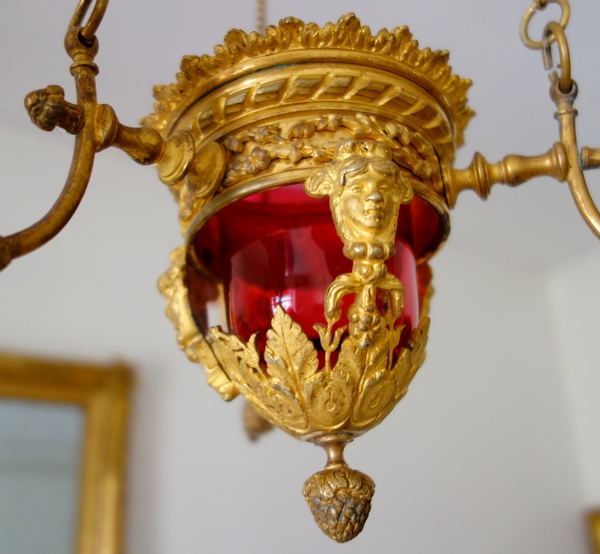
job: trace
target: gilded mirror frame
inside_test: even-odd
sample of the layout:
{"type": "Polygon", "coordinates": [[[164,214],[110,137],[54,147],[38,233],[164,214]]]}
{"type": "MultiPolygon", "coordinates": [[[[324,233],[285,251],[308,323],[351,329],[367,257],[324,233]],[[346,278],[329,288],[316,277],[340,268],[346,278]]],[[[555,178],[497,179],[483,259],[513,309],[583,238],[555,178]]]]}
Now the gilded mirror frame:
{"type": "Polygon", "coordinates": [[[592,546],[592,554],[600,554],[600,510],[599,510],[588,513],[588,526],[591,544],[592,546]]]}
{"type": "Polygon", "coordinates": [[[15,354],[0,353],[0,396],[16,399],[76,404],[82,407],[85,413],[85,430],[78,515],[78,533],[75,553],[80,554],[120,554],[122,550],[124,511],[124,476],[126,464],[126,444],[129,409],[129,396],[133,380],[131,368],[119,363],[105,366],[92,364],[38,359],[15,354]]]}

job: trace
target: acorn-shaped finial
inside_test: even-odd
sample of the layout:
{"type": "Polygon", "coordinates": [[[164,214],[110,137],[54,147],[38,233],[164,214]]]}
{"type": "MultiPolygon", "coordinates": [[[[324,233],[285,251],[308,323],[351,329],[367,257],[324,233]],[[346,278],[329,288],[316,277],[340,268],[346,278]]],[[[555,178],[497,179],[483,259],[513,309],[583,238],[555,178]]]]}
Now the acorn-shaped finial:
{"type": "Polygon", "coordinates": [[[314,474],[304,483],[303,493],[316,522],[323,532],[336,541],[341,543],[349,541],[356,537],[362,530],[367,519],[371,508],[371,500],[375,491],[375,485],[372,479],[361,472],[348,467],[343,458],[343,450],[346,444],[351,438],[328,437],[316,443],[324,447],[328,454],[328,462],[324,470],[314,474]]]}

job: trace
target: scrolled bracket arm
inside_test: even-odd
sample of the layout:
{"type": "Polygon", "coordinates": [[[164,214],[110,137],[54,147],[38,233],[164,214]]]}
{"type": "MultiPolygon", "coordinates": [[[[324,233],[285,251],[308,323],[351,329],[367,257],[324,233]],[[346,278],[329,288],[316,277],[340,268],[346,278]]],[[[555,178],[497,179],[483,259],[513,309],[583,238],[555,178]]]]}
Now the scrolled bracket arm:
{"type": "Polygon", "coordinates": [[[472,189],[483,199],[487,199],[493,184],[500,183],[516,186],[538,176],[550,176],[559,181],[568,183],[576,205],[582,217],[596,236],[600,239],[600,212],[594,203],[588,189],[583,170],[600,167],[600,150],[584,147],[579,153],[578,149],[575,120],[578,112],[573,106],[578,91],[575,81],[571,81],[571,88],[565,93],[561,88],[561,79],[554,75],[549,95],[557,108],[555,116],[559,124],[560,142],[555,143],[551,149],[543,155],[531,157],[509,155],[496,164],[490,164],[481,154],[476,153],[470,166],[466,169],[444,168],[444,182],[447,201],[452,208],[455,204],[458,194],[464,190],[472,189]]]}
{"type": "Polygon", "coordinates": [[[577,86],[571,75],[571,61],[568,43],[564,29],[569,21],[570,9],[568,0],[535,0],[523,19],[521,26],[521,38],[528,48],[542,50],[545,69],[553,69],[551,44],[556,41],[560,62],[550,76],[551,83],[550,96],[557,108],[555,118],[559,124],[559,141],[545,154],[532,157],[509,155],[496,164],[490,164],[481,154],[476,153],[470,166],[460,170],[447,166],[442,168],[445,193],[449,206],[453,207],[460,192],[469,189],[474,190],[482,199],[486,199],[493,184],[500,183],[516,186],[535,177],[545,175],[568,183],[578,210],[595,235],[600,239],[600,212],[591,198],[584,175],[583,170],[600,167],[600,149],[585,147],[578,151],[575,120],[578,112],[573,106],[578,91],[577,86]],[[545,8],[548,3],[560,4],[562,13],[560,22],[551,21],[544,29],[541,41],[536,42],[531,40],[528,33],[529,22],[534,13],[545,8]]]}
{"type": "Polygon", "coordinates": [[[25,103],[33,122],[39,127],[45,130],[51,130],[57,126],[65,128],[68,132],[76,133],[74,152],[69,173],[62,191],[55,203],[46,215],[36,223],[20,232],[4,237],[0,237],[0,270],[4,269],[13,259],[29,253],[44,245],[58,234],[68,222],[76,210],[84,194],[91,175],[95,151],[94,144],[93,127],[96,105],[95,75],[99,72],[94,60],[98,50],[98,42],[95,38],[91,44],[85,44],[79,40],[79,28],[70,28],[65,39],[65,48],[72,59],[71,72],[74,78],[77,92],[77,106],[64,101],[64,93],[60,87],[54,86],[32,93],[26,97],[25,103]]]}
{"type": "Polygon", "coordinates": [[[560,181],[564,181],[567,177],[569,167],[566,151],[562,143],[558,142],[544,154],[537,156],[508,155],[500,161],[491,165],[480,153],[476,152],[470,166],[464,169],[446,168],[444,172],[444,179],[446,195],[449,206],[453,207],[460,192],[469,189],[473,190],[484,200],[488,197],[493,185],[499,183],[511,186],[517,186],[535,177],[545,175],[553,177],[560,181]]]}
{"type": "Polygon", "coordinates": [[[46,215],[36,223],[20,232],[0,238],[0,272],[14,259],[29,253],[44,245],[58,234],[73,216],[82,199],[90,180],[95,154],[110,146],[115,146],[125,151],[132,159],[143,165],[156,164],[160,178],[166,185],[172,185],[183,179],[191,167],[195,153],[193,136],[185,131],[176,132],[166,140],[155,130],[143,128],[131,128],[120,124],[112,108],[107,105],[98,105],[97,101],[95,77],[99,71],[94,59],[98,52],[98,42],[95,33],[106,10],[108,0],[97,0],[93,13],[85,27],[79,26],[93,0],[81,0],[65,38],[65,48],[73,61],[70,70],[75,82],[77,94],[77,104],[65,101],[63,88],[55,84],[29,94],[25,99],[25,106],[33,123],[42,130],[49,131],[59,127],[76,136],[71,166],[64,187],[55,203],[46,215]]]}
{"type": "Polygon", "coordinates": [[[574,80],[570,91],[564,92],[560,89],[559,81],[555,80],[552,85],[550,95],[557,108],[555,116],[559,123],[559,129],[561,140],[564,145],[569,164],[569,170],[566,179],[576,205],[582,217],[595,235],[600,239],[600,212],[596,206],[589,192],[583,170],[600,166],[599,151],[583,147],[581,157],[578,149],[575,120],[578,112],[572,107],[577,94],[577,86],[574,80]]]}
{"type": "Polygon", "coordinates": [[[119,148],[128,154],[133,160],[142,165],[157,165],[159,177],[165,184],[172,185],[183,179],[190,169],[195,153],[194,140],[192,134],[186,131],[181,131],[174,133],[166,140],[155,130],[147,128],[134,128],[125,126],[120,123],[112,107],[108,105],[99,105],[96,113],[95,124],[95,130],[96,150],[100,151],[112,146],[119,148]]]}

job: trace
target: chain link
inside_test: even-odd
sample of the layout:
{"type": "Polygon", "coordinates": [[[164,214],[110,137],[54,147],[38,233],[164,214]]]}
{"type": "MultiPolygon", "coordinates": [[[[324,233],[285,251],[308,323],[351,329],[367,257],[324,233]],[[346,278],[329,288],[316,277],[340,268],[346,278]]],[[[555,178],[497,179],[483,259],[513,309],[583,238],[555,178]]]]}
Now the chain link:
{"type": "Polygon", "coordinates": [[[266,0],[257,0],[256,6],[257,10],[256,29],[259,34],[264,34],[266,27],[266,0]]]}
{"type": "Polygon", "coordinates": [[[558,47],[560,62],[558,66],[560,70],[560,77],[555,70],[550,76],[553,81],[558,79],[560,91],[565,94],[569,93],[573,86],[573,82],[571,76],[571,62],[568,42],[563,28],[557,22],[551,22],[546,25],[543,34],[543,50],[544,64],[546,69],[550,69],[553,67],[552,52],[552,41],[555,40],[558,47]]]}
{"type": "MultiPolygon", "coordinates": [[[[93,43],[94,38],[103,18],[108,6],[109,0],[96,0],[95,6],[89,19],[80,33],[81,37],[88,43],[93,43]]],[[[93,1],[94,0],[80,0],[78,5],[72,18],[69,27],[79,27],[83,25],[83,21],[88,10],[93,1]]]]}
{"type": "MultiPolygon", "coordinates": [[[[542,11],[551,3],[558,4],[561,8],[561,18],[559,24],[564,31],[569,21],[570,17],[570,5],[568,0],[534,0],[534,2],[525,14],[522,20],[520,28],[520,38],[527,48],[540,50],[544,48],[544,41],[534,41],[530,38],[528,28],[533,15],[538,11],[542,11]]],[[[551,43],[554,39],[552,37],[550,41],[551,43]]]]}

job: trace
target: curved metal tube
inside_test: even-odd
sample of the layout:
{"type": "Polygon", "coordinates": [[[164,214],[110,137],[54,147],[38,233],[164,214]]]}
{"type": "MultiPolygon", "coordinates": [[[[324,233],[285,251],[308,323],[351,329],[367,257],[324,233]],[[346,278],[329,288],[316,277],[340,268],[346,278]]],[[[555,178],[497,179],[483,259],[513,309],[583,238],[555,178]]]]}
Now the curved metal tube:
{"type": "MultiPolygon", "coordinates": [[[[70,169],[64,186],[59,197],[47,214],[36,223],[24,230],[6,237],[0,237],[0,271],[6,267],[13,259],[29,253],[51,240],[62,230],[74,214],[86,190],[91,175],[96,148],[95,121],[97,107],[95,79],[98,69],[93,61],[98,49],[98,43],[95,39],[91,45],[86,45],[81,39],[80,28],[70,28],[65,39],[65,46],[73,62],[71,69],[75,82],[77,94],[77,105],[83,112],[83,124],[75,139],[74,151],[70,169]]],[[[99,0],[97,6],[108,0],[99,0]]],[[[82,0],[82,3],[89,3],[88,0],[82,0]]]]}
{"type": "Polygon", "coordinates": [[[581,215],[595,235],[600,239],[600,212],[596,207],[587,187],[586,181],[582,171],[578,163],[579,160],[576,148],[572,148],[573,154],[568,151],[572,149],[567,149],[567,154],[571,161],[572,170],[567,178],[571,192],[577,207],[581,215]]]}
{"type": "Polygon", "coordinates": [[[560,59],[559,67],[560,73],[555,71],[550,75],[552,83],[550,91],[550,95],[557,108],[555,116],[559,124],[560,142],[555,144],[545,155],[533,157],[509,156],[496,164],[490,164],[477,152],[471,166],[462,170],[451,168],[445,168],[444,178],[446,195],[449,205],[453,207],[457,196],[462,190],[473,189],[481,198],[485,199],[494,183],[517,185],[538,175],[549,175],[560,181],[567,181],[576,205],[582,217],[596,236],[600,239],[600,213],[589,192],[583,170],[600,166],[600,149],[583,148],[581,156],[578,150],[575,120],[578,111],[572,107],[578,91],[576,83],[571,79],[571,63],[568,43],[564,29],[568,23],[570,8],[568,0],[535,0],[523,18],[521,26],[521,37],[526,46],[530,48],[543,50],[545,69],[553,68],[551,44],[556,40],[560,59]],[[536,11],[544,9],[549,2],[561,5],[562,14],[560,23],[550,21],[543,30],[543,41],[535,42],[529,38],[528,27],[532,16],[536,11]]]}
{"type": "Polygon", "coordinates": [[[90,96],[90,79],[93,85],[93,76],[83,68],[79,68],[79,73],[76,77],[78,104],[84,108],[84,127],[76,136],[72,161],[67,179],[59,197],[53,206],[41,220],[24,230],[0,239],[0,248],[8,250],[8,259],[4,265],[0,255],[0,270],[13,259],[24,255],[40,247],[56,236],[69,221],[76,210],[85,192],[91,175],[95,153],[93,120],[95,113],[95,95],[90,96]]]}
{"type": "Polygon", "coordinates": [[[194,157],[194,140],[191,134],[186,132],[175,133],[166,142],[157,131],[145,128],[137,129],[122,126],[110,106],[97,104],[95,79],[98,69],[93,60],[98,51],[98,42],[94,35],[108,5],[108,0],[97,0],[94,10],[85,28],[79,26],[93,0],[80,0],[65,39],[65,47],[73,62],[70,69],[75,81],[77,93],[77,105],[65,102],[62,88],[54,85],[27,95],[25,103],[33,122],[43,130],[52,130],[58,125],[73,134],[77,133],[70,170],[60,196],[46,215],[39,221],[23,231],[4,237],[0,237],[0,272],[14,259],[29,253],[45,244],[57,235],[70,220],[82,199],[90,179],[95,153],[110,146],[120,147],[141,165],[156,164],[162,181],[170,185],[182,179],[190,168],[194,157]],[[85,31],[91,33],[89,41],[85,31]]]}
{"type": "Polygon", "coordinates": [[[557,104],[558,109],[555,116],[559,122],[560,137],[568,160],[569,168],[566,179],[578,210],[585,221],[596,236],[600,239],[600,212],[595,205],[589,192],[580,162],[580,157],[577,144],[575,121],[577,112],[572,106],[573,100],[577,93],[577,88],[574,82],[572,92],[565,94],[560,91],[558,79],[553,85],[551,93],[553,99],[557,104]]]}
{"type": "Polygon", "coordinates": [[[596,236],[600,239],[600,212],[595,205],[589,192],[583,172],[577,141],[575,120],[577,115],[577,110],[572,107],[578,92],[577,85],[571,78],[571,67],[568,43],[563,28],[555,22],[551,22],[544,28],[544,61],[547,69],[553,66],[549,39],[553,36],[557,42],[560,59],[560,76],[553,72],[550,95],[557,108],[555,116],[559,123],[559,134],[568,162],[568,171],[565,179],[568,183],[577,208],[585,221],[596,236]]]}

